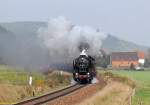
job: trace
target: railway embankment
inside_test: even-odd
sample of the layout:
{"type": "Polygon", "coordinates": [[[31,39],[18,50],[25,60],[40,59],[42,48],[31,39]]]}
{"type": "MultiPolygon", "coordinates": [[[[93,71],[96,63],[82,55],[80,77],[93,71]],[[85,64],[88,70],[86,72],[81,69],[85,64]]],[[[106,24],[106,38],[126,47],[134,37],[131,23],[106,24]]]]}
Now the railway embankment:
{"type": "Polygon", "coordinates": [[[135,85],[134,81],[133,81],[130,79],[126,77],[115,75],[110,72],[104,72],[106,73],[102,73],[98,75],[102,78],[104,78],[104,81],[108,84],[105,87],[100,90],[96,92],[97,93],[88,98],[82,101],[78,104],[75,105],[131,105],[131,101],[133,93],[134,93],[135,85]]]}

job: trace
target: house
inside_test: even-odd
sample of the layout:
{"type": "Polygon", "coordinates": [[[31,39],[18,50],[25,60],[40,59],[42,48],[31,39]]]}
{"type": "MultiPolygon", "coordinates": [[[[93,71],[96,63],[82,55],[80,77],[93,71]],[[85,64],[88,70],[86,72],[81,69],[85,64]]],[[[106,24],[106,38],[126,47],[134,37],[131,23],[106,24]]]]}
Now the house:
{"type": "Polygon", "coordinates": [[[142,65],[144,65],[145,61],[145,57],[144,52],[114,52],[110,54],[112,55],[110,57],[112,68],[119,68],[117,69],[122,68],[137,68],[141,66],[142,65]]]}

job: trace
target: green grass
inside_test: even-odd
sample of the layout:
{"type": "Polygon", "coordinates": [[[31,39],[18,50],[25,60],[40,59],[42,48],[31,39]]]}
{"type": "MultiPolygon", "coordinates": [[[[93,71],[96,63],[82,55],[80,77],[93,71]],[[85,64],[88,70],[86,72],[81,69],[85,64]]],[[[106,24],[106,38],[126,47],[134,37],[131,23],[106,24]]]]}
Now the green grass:
{"type": "Polygon", "coordinates": [[[13,69],[15,68],[0,65],[0,84],[6,84],[21,85],[28,85],[29,80],[29,76],[32,75],[33,81],[33,85],[38,85],[42,83],[43,84],[47,85],[51,84],[52,85],[66,85],[70,84],[70,78],[72,77],[68,76],[61,76],[59,72],[54,72],[54,73],[52,72],[46,75],[42,74],[44,73],[38,72],[35,70],[33,71],[32,69],[32,72],[26,71],[28,70],[18,69],[13,69]]]}
{"type": "Polygon", "coordinates": [[[136,85],[136,90],[135,94],[132,99],[132,105],[150,105],[150,71],[126,71],[122,70],[120,71],[113,71],[113,73],[118,74],[122,76],[126,76],[132,79],[136,82],[137,86],[136,85]]]}
{"type": "MultiPolygon", "coordinates": [[[[30,72],[25,71],[17,69],[15,69],[5,66],[0,66],[0,83],[7,84],[20,85],[24,85],[28,84],[28,83],[30,72]]],[[[33,72],[31,73],[33,77],[33,81],[38,80],[43,80],[44,78],[44,76],[42,74],[33,72]]]]}
{"type": "Polygon", "coordinates": [[[7,102],[8,97],[10,98],[9,101],[15,102],[24,99],[31,97],[32,97],[33,93],[32,95],[33,89],[34,91],[36,96],[55,90],[59,88],[62,88],[70,84],[70,76],[61,76],[59,72],[56,71],[48,73],[49,74],[45,75],[41,72],[39,72],[36,70],[28,71],[30,70],[25,70],[20,68],[16,68],[5,66],[0,65],[0,86],[2,87],[0,91],[1,92],[0,97],[0,102],[5,102],[5,99],[7,102]],[[28,85],[30,75],[32,75],[33,79],[33,85],[31,86],[28,85]],[[9,87],[12,87],[13,91],[7,91],[11,88],[9,87]],[[13,96],[13,100],[12,98],[13,96]]]}

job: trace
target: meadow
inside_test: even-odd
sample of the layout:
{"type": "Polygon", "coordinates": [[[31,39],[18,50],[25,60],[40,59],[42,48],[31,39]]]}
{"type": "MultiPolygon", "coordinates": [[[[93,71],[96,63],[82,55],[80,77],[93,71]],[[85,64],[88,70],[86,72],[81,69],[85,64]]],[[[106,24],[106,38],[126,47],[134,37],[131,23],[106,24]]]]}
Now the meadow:
{"type": "Polygon", "coordinates": [[[119,71],[117,70],[115,71],[110,71],[113,73],[121,76],[125,76],[130,78],[135,81],[136,85],[135,93],[133,97],[132,98],[132,105],[150,105],[150,72],[149,70],[143,71],[134,71],[130,70],[132,71],[119,70],[119,71]]]}
{"type": "Polygon", "coordinates": [[[40,80],[44,80],[44,75],[40,74],[42,73],[31,72],[33,73],[23,70],[24,69],[19,69],[18,67],[18,69],[6,66],[0,66],[0,82],[1,84],[5,84],[20,85],[28,85],[29,77],[31,74],[33,78],[33,81],[40,80]]]}
{"type": "Polygon", "coordinates": [[[43,94],[62,88],[69,85],[70,83],[70,77],[68,74],[67,76],[61,75],[59,74],[61,73],[56,70],[56,71],[47,72],[49,73],[45,74],[36,70],[28,71],[30,70],[25,70],[20,68],[16,68],[0,65],[0,104],[5,103],[14,103],[18,101],[23,100],[27,98],[29,98],[43,94]],[[32,75],[33,81],[32,86],[30,86],[28,82],[29,82],[29,76],[32,75]],[[34,96],[33,95],[33,90],[34,92],[34,96]]]}

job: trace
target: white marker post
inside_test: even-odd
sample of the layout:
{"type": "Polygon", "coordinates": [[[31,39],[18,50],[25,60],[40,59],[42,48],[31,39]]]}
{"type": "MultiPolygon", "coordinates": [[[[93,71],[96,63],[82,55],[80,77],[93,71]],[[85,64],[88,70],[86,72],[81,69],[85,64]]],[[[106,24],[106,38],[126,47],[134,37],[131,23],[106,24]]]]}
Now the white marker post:
{"type": "Polygon", "coordinates": [[[32,86],[32,76],[30,76],[29,79],[29,85],[32,86]]]}
{"type": "Polygon", "coordinates": [[[63,71],[60,71],[60,75],[62,76],[63,75],[63,71]]]}

